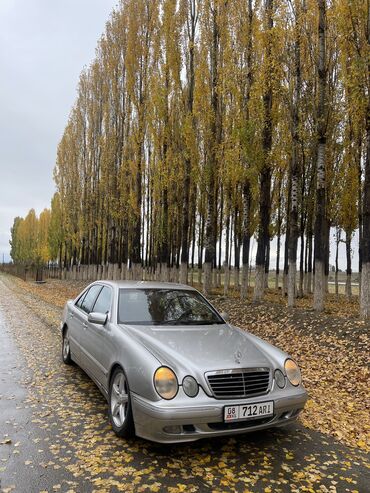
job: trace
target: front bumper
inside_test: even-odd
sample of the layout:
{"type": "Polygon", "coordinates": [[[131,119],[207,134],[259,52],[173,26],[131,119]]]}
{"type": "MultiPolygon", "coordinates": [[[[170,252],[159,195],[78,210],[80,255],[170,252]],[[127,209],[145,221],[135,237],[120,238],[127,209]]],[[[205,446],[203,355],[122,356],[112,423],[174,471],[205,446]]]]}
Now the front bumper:
{"type": "Polygon", "coordinates": [[[219,400],[208,396],[201,390],[196,398],[192,399],[186,396],[181,390],[173,401],[160,400],[156,402],[150,401],[132,392],[131,396],[136,434],[142,438],[161,443],[173,443],[194,441],[203,438],[245,433],[267,428],[285,425],[295,420],[307,401],[307,394],[303,387],[294,388],[291,386],[283,390],[275,390],[266,395],[248,399],[226,400],[219,400]],[[225,406],[237,405],[262,402],[274,400],[274,413],[272,417],[229,423],[224,423],[223,412],[225,406]]]}

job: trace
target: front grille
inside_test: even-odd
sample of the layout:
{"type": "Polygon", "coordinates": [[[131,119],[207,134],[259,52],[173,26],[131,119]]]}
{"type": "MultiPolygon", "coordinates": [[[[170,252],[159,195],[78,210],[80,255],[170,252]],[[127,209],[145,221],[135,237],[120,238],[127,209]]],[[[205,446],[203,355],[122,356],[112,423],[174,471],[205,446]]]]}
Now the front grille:
{"type": "Polygon", "coordinates": [[[245,398],[246,397],[262,395],[268,392],[270,381],[270,370],[267,368],[251,368],[253,369],[230,370],[222,370],[215,372],[210,372],[206,374],[208,382],[214,396],[219,399],[245,398]]]}

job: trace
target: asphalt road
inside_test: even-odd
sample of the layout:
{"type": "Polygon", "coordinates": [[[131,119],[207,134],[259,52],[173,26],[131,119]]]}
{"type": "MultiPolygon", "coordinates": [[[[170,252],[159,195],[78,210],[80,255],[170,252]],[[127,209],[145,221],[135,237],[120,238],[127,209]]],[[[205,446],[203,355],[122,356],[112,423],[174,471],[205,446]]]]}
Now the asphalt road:
{"type": "Polygon", "coordinates": [[[329,436],[307,429],[298,423],[284,428],[229,438],[205,440],[183,445],[162,446],[139,439],[127,441],[116,438],[110,429],[106,413],[106,402],[94,385],[80,369],[63,365],[60,355],[60,337],[56,325],[47,323],[59,310],[52,306],[35,306],[39,301],[22,297],[0,275],[0,491],[25,493],[42,492],[114,492],[118,491],[219,492],[233,491],[247,492],[312,491],[363,492],[370,491],[367,458],[362,451],[341,445],[329,436]]]}

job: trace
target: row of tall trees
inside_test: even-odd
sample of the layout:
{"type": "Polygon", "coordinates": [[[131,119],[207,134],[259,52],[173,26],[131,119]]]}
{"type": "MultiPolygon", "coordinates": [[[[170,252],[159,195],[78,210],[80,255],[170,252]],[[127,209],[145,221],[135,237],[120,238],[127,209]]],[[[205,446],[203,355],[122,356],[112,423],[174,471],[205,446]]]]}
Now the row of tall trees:
{"type": "Polygon", "coordinates": [[[297,295],[314,290],[314,307],[323,310],[329,266],[330,231],[336,227],[338,244],[343,231],[347,250],[347,276],[351,275],[351,241],[357,229],[360,237],[361,307],[364,316],[370,317],[370,278],[369,59],[369,3],[363,0],[122,0],[112,15],[99,42],[93,63],[81,73],[77,98],[58,149],[54,175],[57,189],[50,208],[53,255],[64,265],[110,264],[129,265],[129,276],[140,279],[143,268],[157,273],[162,280],[168,279],[171,267],[178,268],[180,281],[187,281],[189,265],[203,271],[203,290],[208,294],[224,272],[226,291],[230,281],[230,266],[234,264],[235,282],[243,298],[247,296],[251,238],[256,237],[254,300],[263,300],[270,263],[270,240],[277,239],[276,274],[284,256],[284,286],[289,306],[294,306],[297,295]]]}
{"type": "Polygon", "coordinates": [[[32,208],[25,218],[19,217],[15,217],[11,233],[11,256],[14,262],[18,264],[40,266],[50,261],[51,258],[55,258],[57,251],[53,248],[51,231],[50,226],[50,216],[51,214],[49,209],[44,209],[38,217],[32,208]]]}

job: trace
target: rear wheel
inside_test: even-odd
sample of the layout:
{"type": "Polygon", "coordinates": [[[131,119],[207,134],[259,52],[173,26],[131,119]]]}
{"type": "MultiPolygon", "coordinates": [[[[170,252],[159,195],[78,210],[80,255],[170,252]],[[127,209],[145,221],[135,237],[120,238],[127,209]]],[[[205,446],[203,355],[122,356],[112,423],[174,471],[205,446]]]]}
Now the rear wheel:
{"type": "Polygon", "coordinates": [[[109,416],[112,427],[117,436],[126,438],[134,435],[134,426],[131,403],[129,386],[128,383],[127,378],[122,368],[117,367],[114,371],[111,379],[109,391],[109,416]]]}
{"type": "Polygon", "coordinates": [[[70,350],[69,336],[68,332],[68,328],[65,328],[63,332],[62,349],[62,358],[64,363],[71,366],[72,362],[70,350]]]}

